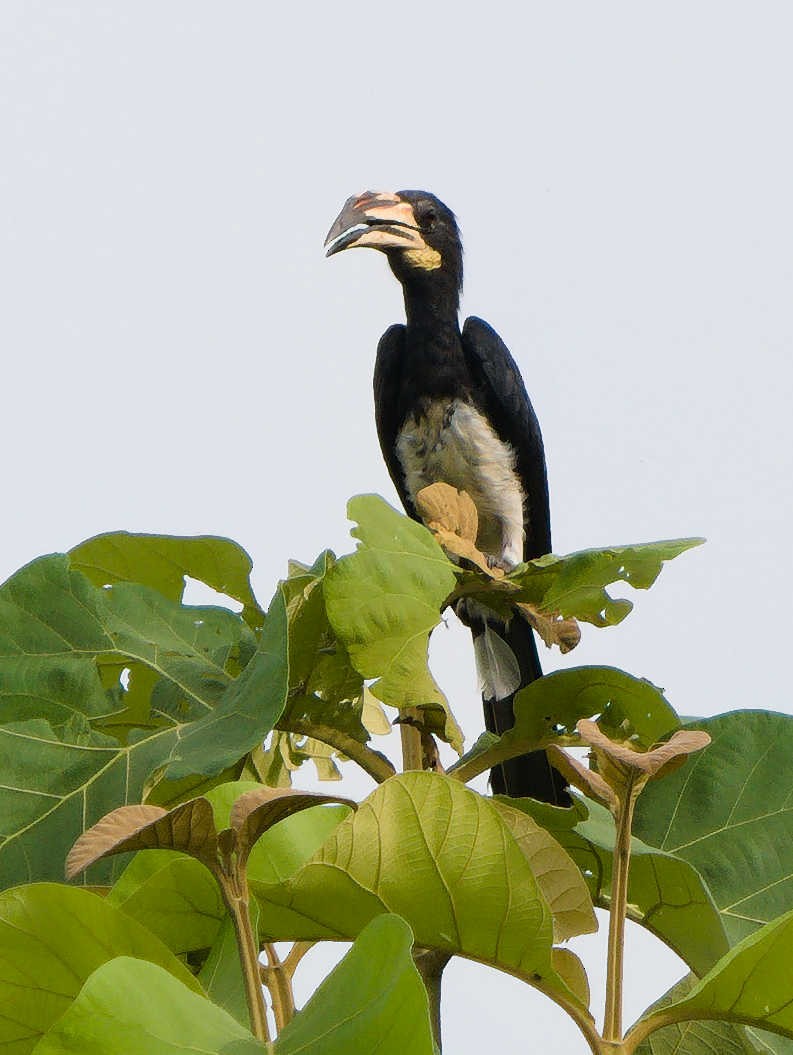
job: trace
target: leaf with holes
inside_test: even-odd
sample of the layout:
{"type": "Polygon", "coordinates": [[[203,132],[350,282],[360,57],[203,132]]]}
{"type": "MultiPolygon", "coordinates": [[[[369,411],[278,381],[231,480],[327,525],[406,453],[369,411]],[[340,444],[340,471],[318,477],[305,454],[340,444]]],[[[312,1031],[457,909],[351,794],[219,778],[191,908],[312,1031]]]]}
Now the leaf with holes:
{"type": "Polygon", "coordinates": [[[465,782],[503,761],[553,742],[560,733],[572,735],[579,719],[599,715],[598,724],[634,741],[640,746],[648,747],[680,726],[677,716],[659,689],[646,680],[637,678],[615,668],[602,666],[584,666],[550,673],[520,691],[514,700],[515,726],[500,737],[493,739],[493,734],[487,734],[449,771],[465,782]]]}
{"type": "Polygon", "coordinates": [[[647,589],[656,581],[664,563],[703,543],[704,539],[688,538],[580,551],[564,556],[546,555],[522,564],[504,578],[495,582],[480,574],[460,572],[457,593],[475,597],[484,603],[507,610],[516,602],[525,602],[540,612],[586,621],[600,627],[619,624],[633,608],[632,601],[623,598],[615,599],[604,588],[616,582],[625,582],[637,589],[647,589]]]}
{"type": "Polygon", "coordinates": [[[142,584],[158,591],[170,600],[179,602],[183,600],[186,576],[202,582],[215,591],[240,603],[243,607],[243,617],[254,627],[261,625],[262,613],[252,591],[250,580],[252,561],[243,548],[231,540],[215,536],[168,536],[122,532],[113,532],[96,536],[80,543],[69,552],[71,566],[82,573],[96,586],[126,582],[142,584]]]}

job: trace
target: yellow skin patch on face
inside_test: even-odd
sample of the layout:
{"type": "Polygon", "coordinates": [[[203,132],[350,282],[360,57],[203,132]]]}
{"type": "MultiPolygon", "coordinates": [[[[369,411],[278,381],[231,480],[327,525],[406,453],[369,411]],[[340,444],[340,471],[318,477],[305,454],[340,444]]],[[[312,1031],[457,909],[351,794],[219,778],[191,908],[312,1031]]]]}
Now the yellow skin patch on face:
{"type": "Polygon", "coordinates": [[[404,252],[404,258],[409,265],[423,270],[434,270],[442,267],[442,261],[441,254],[436,250],[428,246],[425,246],[419,249],[409,249],[404,252]]]}

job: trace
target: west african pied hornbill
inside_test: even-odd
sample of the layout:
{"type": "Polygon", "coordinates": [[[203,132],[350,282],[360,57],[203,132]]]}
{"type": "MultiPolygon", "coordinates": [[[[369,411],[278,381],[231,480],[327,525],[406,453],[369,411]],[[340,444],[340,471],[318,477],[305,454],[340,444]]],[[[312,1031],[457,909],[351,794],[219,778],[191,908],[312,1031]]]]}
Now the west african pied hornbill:
{"type": "MultiPolygon", "coordinates": [[[[502,340],[486,322],[471,316],[460,330],[458,312],[463,273],[461,243],[455,216],[438,198],[424,191],[367,192],[347,200],[326,239],[327,256],[355,246],[382,250],[404,291],[406,325],[391,325],[379,342],[374,377],[375,412],[379,439],[388,470],[407,513],[418,520],[414,499],[419,489],[440,480],[468,493],[476,504],[479,520],[477,547],[504,570],[551,551],[547,479],[541,431],[517,366],[502,340]]],[[[487,729],[500,734],[514,724],[512,702],[517,691],[542,675],[533,631],[519,614],[507,622],[477,605],[458,606],[458,614],[472,629],[487,729]]],[[[563,780],[541,750],[502,764],[491,772],[492,791],[563,804],[568,802],[563,780]]]]}

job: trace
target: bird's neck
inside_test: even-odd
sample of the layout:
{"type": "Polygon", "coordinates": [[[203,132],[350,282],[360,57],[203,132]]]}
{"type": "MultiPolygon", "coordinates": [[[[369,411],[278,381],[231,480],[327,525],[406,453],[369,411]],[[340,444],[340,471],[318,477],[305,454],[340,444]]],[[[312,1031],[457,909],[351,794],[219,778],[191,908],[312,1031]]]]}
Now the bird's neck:
{"type": "Polygon", "coordinates": [[[466,374],[458,317],[458,294],[456,289],[441,282],[403,282],[407,324],[404,357],[402,363],[402,380],[406,402],[405,411],[424,413],[428,402],[452,398],[464,398],[466,374]]]}
{"type": "Polygon", "coordinates": [[[414,280],[403,281],[403,289],[408,333],[408,337],[425,344],[444,346],[459,344],[460,334],[458,317],[459,307],[459,294],[456,288],[444,280],[442,275],[432,278],[423,276],[414,280]]]}

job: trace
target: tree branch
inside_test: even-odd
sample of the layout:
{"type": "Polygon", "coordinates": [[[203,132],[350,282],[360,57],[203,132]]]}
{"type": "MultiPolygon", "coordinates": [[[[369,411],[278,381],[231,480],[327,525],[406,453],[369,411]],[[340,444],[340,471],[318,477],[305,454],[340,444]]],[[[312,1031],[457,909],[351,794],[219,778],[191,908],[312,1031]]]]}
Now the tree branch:
{"type": "Polygon", "coordinates": [[[382,754],[369,748],[349,734],[328,725],[293,720],[283,717],[276,723],[275,728],[285,732],[308,736],[331,746],[355,762],[379,784],[395,774],[396,770],[390,761],[382,754]]]}

